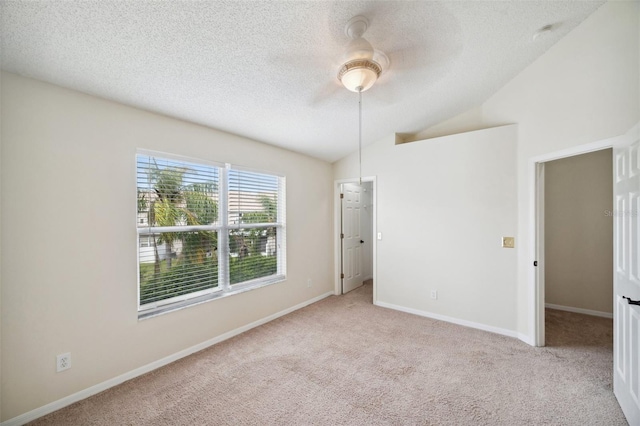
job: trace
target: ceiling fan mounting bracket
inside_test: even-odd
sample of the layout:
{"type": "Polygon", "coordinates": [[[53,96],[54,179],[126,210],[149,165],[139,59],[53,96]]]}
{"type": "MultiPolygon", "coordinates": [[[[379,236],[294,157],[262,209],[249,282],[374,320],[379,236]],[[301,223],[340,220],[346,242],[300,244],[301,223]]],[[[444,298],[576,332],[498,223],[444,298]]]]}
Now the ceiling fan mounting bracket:
{"type": "Polygon", "coordinates": [[[369,20],[363,16],[359,15],[350,19],[347,23],[345,27],[345,34],[350,38],[354,40],[363,36],[369,26],[369,20]]]}

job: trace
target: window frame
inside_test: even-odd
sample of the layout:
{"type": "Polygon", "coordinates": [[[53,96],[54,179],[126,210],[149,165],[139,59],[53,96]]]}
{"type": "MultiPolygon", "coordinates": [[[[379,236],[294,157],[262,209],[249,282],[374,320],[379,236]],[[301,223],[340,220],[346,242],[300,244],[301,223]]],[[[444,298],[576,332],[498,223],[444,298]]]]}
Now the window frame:
{"type": "MultiPolygon", "coordinates": [[[[136,208],[137,286],[137,307],[139,320],[153,317],[220,298],[271,285],[286,280],[286,177],[282,174],[240,166],[154,151],[140,149],[136,151],[136,176],[139,156],[201,165],[218,168],[218,218],[215,224],[205,225],[180,225],[159,227],[155,226],[139,227],[139,214],[136,208]],[[218,282],[216,287],[185,294],[141,305],[140,300],[140,257],[141,239],[152,237],[156,234],[168,232],[195,232],[198,231],[217,232],[217,240],[218,282]],[[261,174],[277,178],[277,221],[268,223],[245,223],[229,224],[229,174],[231,170],[261,174]],[[254,229],[274,227],[276,231],[276,273],[270,275],[232,284],[230,278],[230,257],[229,232],[238,229],[254,229]]],[[[138,183],[136,177],[136,193],[138,190],[138,183]]]]}

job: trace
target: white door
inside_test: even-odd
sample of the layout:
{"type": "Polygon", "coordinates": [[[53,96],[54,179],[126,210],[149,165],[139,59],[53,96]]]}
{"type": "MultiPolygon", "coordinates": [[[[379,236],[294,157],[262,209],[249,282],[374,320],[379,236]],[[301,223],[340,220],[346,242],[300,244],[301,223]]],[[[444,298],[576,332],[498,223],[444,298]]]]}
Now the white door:
{"type": "Polygon", "coordinates": [[[362,188],[356,184],[343,184],[342,202],[342,293],[344,294],[362,285],[363,284],[362,265],[362,246],[363,242],[361,234],[361,230],[362,188]]]}
{"type": "Polygon", "coordinates": [[[613,213],[614,231],[614,392],[630,425],[640,425],[640,305],[629,304],[629,299],[640,300],[640,137],[640,124],[617,143],[613,149],[614,189],[614,209],[613,213]]]}

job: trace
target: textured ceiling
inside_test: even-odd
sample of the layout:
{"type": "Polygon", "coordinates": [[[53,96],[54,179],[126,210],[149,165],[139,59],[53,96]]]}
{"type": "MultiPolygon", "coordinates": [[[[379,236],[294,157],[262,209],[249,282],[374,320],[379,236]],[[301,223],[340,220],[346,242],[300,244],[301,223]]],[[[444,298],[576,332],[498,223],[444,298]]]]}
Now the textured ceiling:
{"type": "Polygon", "coordinates": [[[364,37],[390,57],[391,66],[374,87],[363,94],[363,145],[394,133],[414,133],[480,104],[605,2],[599,1],[231,1],[4,1],[1,7],[2,69],[109,99],[216,128],[327,160],[332,162],[357,149],[357,95],[341,88],[336,77],[347,36],[343,33],[346,22],[355,15],[365,15],[371,24],[364,37]],[[533,32],[547,24],[553,24],[556,30],[532,42],[533,32]]]}

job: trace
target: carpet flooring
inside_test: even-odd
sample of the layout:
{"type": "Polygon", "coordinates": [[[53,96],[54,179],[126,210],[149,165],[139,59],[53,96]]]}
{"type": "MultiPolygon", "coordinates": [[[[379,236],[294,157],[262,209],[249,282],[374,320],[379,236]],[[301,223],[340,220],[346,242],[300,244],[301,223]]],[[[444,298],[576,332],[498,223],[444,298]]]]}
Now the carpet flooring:
{"type": "Polygon", "coordinates": [[[552,310],[547,311],[547,348],[533,348],[516,339],[373,306],[370,283],[340,298],[333,296],[207,349],[34,421],[32,425],[519,425],[627,425],[612,392],[612,320],[552,310]]]}

